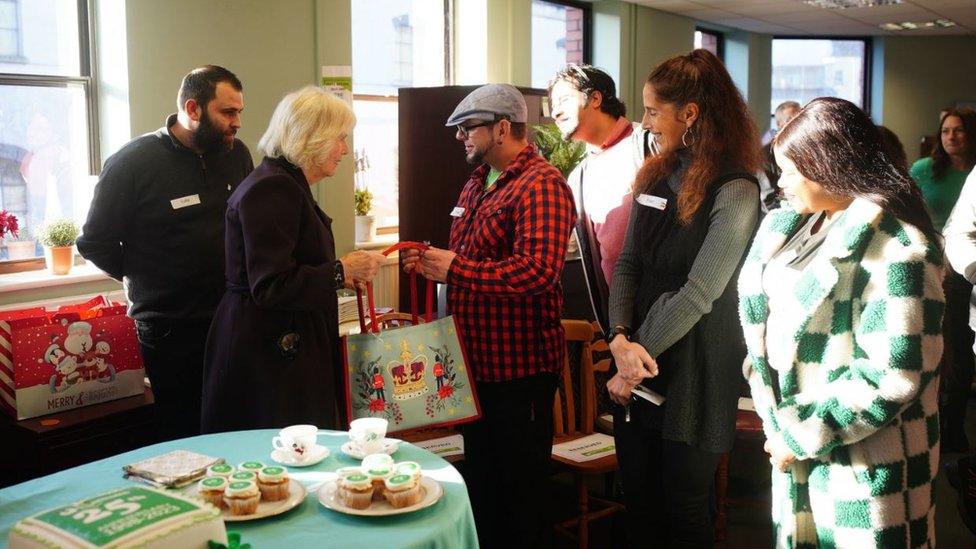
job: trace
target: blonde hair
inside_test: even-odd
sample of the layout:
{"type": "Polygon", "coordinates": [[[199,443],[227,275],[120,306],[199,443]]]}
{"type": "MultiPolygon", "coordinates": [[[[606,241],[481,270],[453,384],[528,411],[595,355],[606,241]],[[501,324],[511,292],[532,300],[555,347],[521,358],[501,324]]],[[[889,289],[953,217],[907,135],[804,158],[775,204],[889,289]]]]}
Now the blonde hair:
{"type": "Polygon", "coordinates": [[[282,157],[299,167],[318,167],[337,144],[341,136],[350,132],[355,125],[356,119],[352,109],[342,100],[330,92],[316,86],[306,86],[285,96],[276,107],[266,131],[259,141],[258,148],[265,155],[271,157],[282,157]]]}

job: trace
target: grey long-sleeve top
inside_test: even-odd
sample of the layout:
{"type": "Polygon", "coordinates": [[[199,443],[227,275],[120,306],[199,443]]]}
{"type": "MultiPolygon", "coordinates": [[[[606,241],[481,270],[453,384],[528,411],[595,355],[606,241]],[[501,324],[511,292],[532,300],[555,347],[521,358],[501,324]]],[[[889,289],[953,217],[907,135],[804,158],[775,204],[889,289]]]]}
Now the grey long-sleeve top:
{"type": "MultiPolygon", "coordinates": [[[[633,328],[638,339],[652,357],[656,357],[678,341],[706,314],[710,312],[714,301],[719,298],[727,286],[745,252],[758,221],[759,192],[755,184],[745,179],[736,179],[725,183],[717,193],[709,218],[707,234],[689,273],[687,282],[677,291],[664,294],[653,303],[640,326],[631,326],[643,251],[637,248],[634,236],[636,209],[632,210],[622,251],[615,266],[609,300],[609,314],[611,326],[621,325],[633,328]]],[[[677,170],[668,181],[669,186],[677,194],[684,170],[677,170]]]]}

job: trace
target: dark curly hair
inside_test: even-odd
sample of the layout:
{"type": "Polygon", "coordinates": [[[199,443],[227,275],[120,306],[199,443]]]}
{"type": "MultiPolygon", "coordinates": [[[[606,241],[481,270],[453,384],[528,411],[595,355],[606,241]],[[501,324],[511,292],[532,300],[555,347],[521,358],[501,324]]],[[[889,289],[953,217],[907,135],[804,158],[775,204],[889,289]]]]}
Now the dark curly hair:
{"type": "Polygon", "coordinates": [[[626,116],[626,105],[617,97],[614,80],[607,73],[600,69],[591,65],[570,63],[557,72],[547,87],[550,98],[554,84],[559,81],[565,81],[571,83],[575,89],[588,97],[594,92],[600,92],[602,99],[600,111],[616,118],[626,116]]]}

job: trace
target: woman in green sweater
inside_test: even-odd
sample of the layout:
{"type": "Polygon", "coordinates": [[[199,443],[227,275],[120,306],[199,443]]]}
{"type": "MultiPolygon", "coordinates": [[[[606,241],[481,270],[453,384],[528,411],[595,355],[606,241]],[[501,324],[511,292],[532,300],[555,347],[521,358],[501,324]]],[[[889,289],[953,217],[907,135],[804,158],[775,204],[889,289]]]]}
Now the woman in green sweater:
{"type": "MultiPolygon", "coordinates": [[[[962,276],[949,268],[943,285],[947,304],[944,320],[945,353],[943,359],[943,387],[941,401],[942,447],[944,451],[968,451],[968,442],[963,428],[969,389],[976,364],[973,349],[975,335],[968,322],[970,313],[969,299],[973,286],[962,276]]],[[[941,231],[960,194],[965,179],[976,163],[976,112],[965,108],[945,110],[941,119],[937,144],[930,157],[921,159],[913,164],[910,173],[920,187],[936,228],[941,231]]]]}

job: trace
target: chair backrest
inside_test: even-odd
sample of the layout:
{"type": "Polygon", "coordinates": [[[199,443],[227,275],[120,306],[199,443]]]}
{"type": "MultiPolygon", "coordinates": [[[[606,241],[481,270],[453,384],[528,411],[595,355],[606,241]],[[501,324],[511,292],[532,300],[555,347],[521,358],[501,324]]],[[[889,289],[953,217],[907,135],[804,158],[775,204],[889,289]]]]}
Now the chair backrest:
{"type": "Polygon", "coordinates": [[[563,320],[562,322],[568,344],[578,343],[580,347],[580,354],[578,374],[578,383],[580,399],[579,421],[577,425],[577,403],[574,394],[574,371],[570,363],[570,353],[567,353],[566,360],[562,373],[562,383],[555,396],[553,413],[554,421],[554,435],[593,434],[596,410],[596,391],[593,374],[592,348],[594,331],[590,323],[582,320],[563,320]]]}
{"type": "MultiPolygon", "coordinates": [[[[413,316],[409,313],[395,312],[392,312],[376,316],[376,321],[381,330],[391,328],[413,325],[413,316]]],[[[422,316],[417,316],[417,323],[421,324],[425,322],[422,316]]],[[[368,318],[366,319],[367,326],[372,326],[368,318]]]]}

